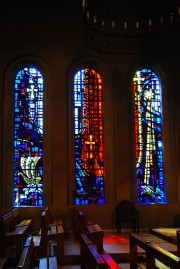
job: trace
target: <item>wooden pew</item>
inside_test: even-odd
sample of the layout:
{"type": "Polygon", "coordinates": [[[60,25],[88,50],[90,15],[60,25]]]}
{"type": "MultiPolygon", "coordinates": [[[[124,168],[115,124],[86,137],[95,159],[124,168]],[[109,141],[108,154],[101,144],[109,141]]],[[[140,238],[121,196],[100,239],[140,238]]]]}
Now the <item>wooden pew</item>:
{"type": "Polygon", "coordinates": [[[180,257],[180,228],[176,228],[172,227],[169,228],[165,227],[158,227],[160,228],[156,228],[150,229],[150,231],[153,235],[158,236],[158,237],[163,239],[164,240],[177,246],[177,249],[174,251],[172,253],[180,257]]]}
{"type": "Polygon", "coordinates": [[[81,230],[80,217],[80,211],[76,208],[74,206],[73,211],[73,231],[75,238],[75,240],[79,241],[80,239],[81,230]]]}
{"type": "Polygon", "coordinates": [[[130,269],[137,269],[139,264],[140,265],[143,264],[145,261],[145,256],[147,245],[151,242],[146,240],[143,237],[135,233],[131,233],[129,236],[130,250],[130,269]],[[143,249],[141,250],[141,252],[139,248],[143,249]]]}
{"type": "Polygon", "coordinates": [[[79,240],[82,233],[87,234],[89,238],[96,246],[99,253],[103,253],[103,244],[104,230],[99,227],[99,225],[94,223],[95,222],[90,219],[87,219],[83,211],[76,208],[74,208],[73,211],[73,218],[74,218],[73,222],[74,226],[73,228],[75,236],[75,240],[79,240]]]}
{"type": "Polygon", "coordinates": [[[57,257],[55,256],[51,257],[46,257],[46,258],[44,257],[39,260],[39,267],[37,268],[42,269],[58,269],[57,257]]]}
{"type": "Polygon", "coordinates": [[[39,235],[41,236],[41,246],[43,255],[47,255],[47,251],[48,243],[51,241],[56,243],[57,244],[56,249],[56,255],[63,255],[64,253],[64,230],[62,225],[60,224],[54,225],[50,225],[50,220],[48,215],[46,211],[43,211],[41,215],[41,226],[39,235]]]}
{"type": "Polygon", "coordinates": [[[151,242],[146,240],[141,236],[135,233],[131,233],[133,234],[130,234],[130,269],[155,269],[159,268],[159,269],[167,267],[174,268],[172,269],[180,268],[180,258],[166,250],[161,247],[151,243],[151,242]]]}
{"type": "Polygon", "coordinates": [[[1,257],[5,257],[6,255],[6,251],[9,246],[11,246],[15,245],[16,249],[16,255],[17,259],[20,257],[23,246],[23,244],[28,234],[28,226],[15,226],[14,224],[14,220],[13,216],[12,211],[7,213],[2,216],[0,216],[0,255],[1,257]]]}
{"type": "Polygon", "coordinates": [[[80,240],[81,258],[81,269],[94,269],[98,268],[113,269],[121,269],[120,267],[113,259],[109,254],[105,253],[101,254],[98,252],[96,247],[93,243],[87,236],[86,234],[81,234],[80,236],[80,240]]]}
{"type": "Polygon", "coordinates": [[[89,225],[93,225],[94,223],[94,221],[90,219],[87,218],[82,210],[78,210],[75,206],[73,209],[73,232],[75,236],[75,240],[80,240],[80,234],[82,233],[86,233],[87,231],[87,226],[89,225]]]}
{"type": "Polygon", "coordinates": [[[32,254],[34,258],[38,258],[42,257],[44,253],[41,252],[43,252],[41,248],[41,236],[37,235],[29,235],[26,240],[24,244],[24,247],[30,247],[32,251],[31,254],[32,254]],[[33,243],[33,247],[31,246],[33,243]]]}
{"type": "MultiPolygon", "coordinates": [[[[50,256],[54,256],[56,254],[56,250],[57,244],[56,242],[50,240],[47,244],[47,246],[44,245],[44,241],[42,240],[42,236],[40,235],[32,235],[34,247],[34,256],[39,259],[39,258],[43,257],[47,255],[50,256]]],[[[28,237],[24,245],[25,246],[29,246],[30,244],[30,237],[28,237]]]]}
{"type": "Polygon", "coordinates": [[[146,267],[142,267],[142,269],[146,268],[149,269],[157,269],[157,268],[161,269],[163,265],[167,266],[167,268],[179,269],[180,267],[180,257],[177,256],[156,245],[151,243],[147,245],[146,252],[146,267]]]}
{"type": "Polygon", "coordinates": [[[31,227],[32,223],[32,219],[22,219],[20,215],[20,211],[18,207],[16,207],[12,209],[12,213],[14,221],[14,226],[28,226],[29,232],[30,232],[31,227]]]}
{"type": "Polygon", "coordinates": [[[26,239],[26,243],[25,241],[24,247],[30,246],[31,242],[32,239],[33,241],[33,256],[37,259],[39,259],[47,255],[47,256],[56,256],[55,253],[56,255],[56,250],[57,244],[53,243],[55,242],[49,241],[47,250],[47,254],[46,253],[42,253],[42,249],[41,249],[42,247],[41,236],[37,235],[31,235],[26,239]]]}
{"type": "Polygon", "coordinates": [[[0,258],[0,269],[5,269],[6,268],[6,264],[7,258],[0,258]]]}
{"type": "Polygon", "coordinates": [[[31,235],[26,241],[20,258],[18,264],[17,263],[16,269],[28,269],[32,268],[43,269],[58,269],[57,257],[56,256],[48,257],[44,257],[37,259],[36,258],[34,254],[34,247],[33,238],[31,235]]]}
{"type": "Polygon", "coordinates": [[[52,217],[51,211],[50,211],[49,207],[46,207],[45,210],[46,213],[48,218],[48,223],[49,221],[50,225],[63,225],[63,222],[61,217],[52,217]]]}
{"type": "MultiPolygon", "coordinates": [[[[177,250],[177,255],[180,256],[180,228],[167,228],[162,227],[158,228],[150,229],[150,232],[155,235],[167,241],[168,242],[170,242],[176,245],[177,245],[177,250]]],[[[174,253],[172,254],[176,254],[176,253],[174,253]]]]}
{"type": "Polygon", "coordinates": [[[101,256],[98,252],[96,248],[93,244],[85,234],[81,234],[80,236],[80,240],[81,258],[81,269],[91,269],[102,268],[106,268],[106,266],[105,262],[101,256]]]}
{"type": "Polygon", "coordinates": [[[16,269],[28,269],[32,268],[33,261],[33,257],[31,255],[31,248],[29,247],[24,247],[22,251],[22,253],[20,257],[20,259],[16,267],[16,269]]]}
{"type": "Polygon", "coordinates": [[[108,269],[121,269],[121,268],[116,262],[109,254],[106,253],[102,255],[101,256],[105,262],[108,269]]]}
{"type": "Polygon", "coordinates": [[[176,237],[177,251],[177,256],[179,256],[180,258],[180,231],[179,229],[176,233],[176,237]]]}
{"type": "Polygon", "coordinates": [[[107,268],[106,264],[104,260],[98,252],[95,246],[92,244],[93,245],[88,245],[87,248],[88,249],[87,253],[86,268],[89,269],[103,268],[107,268]]]}
{"type": "Polygon", "coordinates": [[[104,230],[99,227],[99,225],[95,224],[92,225],[89,225],[86,227],[87,231],[87,235],[91,241],[92,241],[94,245],[95,244],[97,249],[99,253],[103,253],[103,244],[104,230]]]}

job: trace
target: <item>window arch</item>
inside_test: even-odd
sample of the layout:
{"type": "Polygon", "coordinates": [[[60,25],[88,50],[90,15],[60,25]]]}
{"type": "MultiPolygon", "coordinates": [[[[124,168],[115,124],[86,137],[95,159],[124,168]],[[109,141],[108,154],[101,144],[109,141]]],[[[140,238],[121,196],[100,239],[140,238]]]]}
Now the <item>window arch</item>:
{"type": "Polygon", "coordinates": [[[43,203],[43,164],[42,160],[43,156],[43,78],[41,72],[35,67],[26,66],[17,72],[14,83],[14,206],[41,206],[43,203]]]}
{"type": "Polygon", "coordinates": [[[151,204],[152,203],[166,203],[165,187],[164,164],[164,154],[162,132],[163,134],[162,102],[160,81],[157,74],[151,68],[144,68],[137,71],[134,75],[133,79],[134,101],[134,115],[135,137],[136,170],[136,177],[137,189],[138,203],[142,204],[145,203],[151,204]]]}
{"type": "Polygon", "coordinates": [[[74,75],[74,124],[75,146],[75,204],[104,204],[104,156],[103,139],[104,135],[103,120],[103,89],[101,76],[98,72],[91,68],[87,67],[80,70],[74,75]]]}

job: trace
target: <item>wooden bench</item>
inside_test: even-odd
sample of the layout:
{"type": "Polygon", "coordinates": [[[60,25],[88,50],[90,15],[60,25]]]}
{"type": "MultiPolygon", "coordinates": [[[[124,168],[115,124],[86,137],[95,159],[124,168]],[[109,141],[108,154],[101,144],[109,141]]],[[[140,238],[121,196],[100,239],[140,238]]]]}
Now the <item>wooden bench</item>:
{"type": "Polygon", "coordinates": [[[180,256],[180,236],[177,235],[180,234],[180,228],[170,227],[171,228],[164,227],[160,227],[158,228],[154,228],[150,229],[150,232],[155,235],[169,242],[173,243],[177,245],[178,256],[180,256]]]}
{"type": "Polygon", "coordinates": [[[180,267],[180,257],[177,256],[158,246],[154,244],[151,243],[147,245],[146,252],[146,267],[140,267],[143,269],[145,268],[150,269],[158,269],[156,268],[162,269],[165,265],[167,268],[179,269],[180,267]]]}
{"type": "Polygon", "coordinates": [[[152,234],[156,235],[168,242],[175,244],[177,246],[176,251],[175,251],[172,253],[180,257],[180,229],[178,228],[156,228],[158,229],[153,229],[151,230],[152,234]]]}
{"type": "Polygon", "coordinates": [[[47,208],[46,206],[45,211],[47,215],[48,221],[50,225],[63,225],[63,222],[61,217],[52,217],[51,211],[50,210],[48,206],[47,208]]]}
{"type": "Polygon", "coordinates": [[[87,218],[82,210],[78,210],[75,206],[73,209],[73,232],[75,236],[75,240],[77,240],[77,242],[80,238],[80,234],[82,233],[86,233],[87,231],[87,226],[89,225],[93,225],[94,223],[94,221],[90,219],[87,218]]]}
{"type": "Polygon", "coordinates": [[[180,231],[179,229],[176,233],[176,241],[175,242],[177,246],[177,256],[179,256],[180,258],[180,231]]]}
{"type": "Polygon", "coordinates": [[[130,250],[130,268],[133,269],[137,269],[140,262],[145,262],[145,256],[147,245],[151,242],[149,241],[148,241],[141,236],[135,233],[131,233],[129,236],[130,250]]]}
{"type": "Polygon", "coordinates": [[[32,265],[34,261],[33,262],[33,257],[31,255],[31,250],[30,246],[28,247],[24,247],[22,251],[22,255],[21,253],[20,259],[16,267],[18,269],[28,269],[32,268],[32,265]]]}
{"type": "Polygon", "coordinates": [[[18,263],[16,267],[16,269],[28,269],[32,268],[43,269],[50,269],[48,268],[54,269],[58,269],[57,257],[56,256],[48,257],[44,257],[37,259],[36,258],[34,254],[34,247],[33,238],[31,235],[26,241],[20,258],[18,263]]]}
{"type": "Polygon", "coordinates": [[[101,255],[98,251],[96,247],[93,243],[87,236],[86,234],[81,234],[80,236],[80,240],[81,258],[81,269],[93,269],[97,268],[120,269],[120,267],[113,259],[109,254],[105,253],[104,253],[101,255]]]}
{"type": "Polygon", "coordinates": [[[39,261],[39,267],[37,268],[42,269],[58,269],[57,257],[55,256],[51,257],[41,258],[39,261]]]}
{"type": "Polygon", "coordinates": [[[14,226],[28,226],[29,231],[30,233],[32,223],[32,219],[22,219],[20,215],[20,211],[18,207],[12,209],[12,213],[14,221],[14,226]]]}
{"type": "Polygon", "coordinates": [[[145,238],[137,234],[133,233],[131,234],[130,235],[130,268],[133,269],[139,269],[137,268],[146,269],[155,269],[159,268],[160,269],[169,268],[169,267],[174,269],[179,268],[180,262],[180,258],[175,255],[172,253],[155,244],[154,244],[149,241],[145,240],[145,238]]]}
{"type": "Polygon", "coordinates": [[[73,228],[75,236],[75,240],[79,240],[82,233],[87,234],[89,238],[96,246],[99,253],[103,253],[103,244],[104,230],[99,227],[99,225],[94,223],[95,222],[90,219],[87,219],[83,211],[76,208],[74,208],[73,211],[73,219],[74,217],[73,224],[73,228]]]}
{"type": "Polygon", "coordinates": [[[108,269],[121,269],[121,268],[116,262],[109,254],[106,253],[102,255],[101,256],[105,262],[107,266],[108,269]]]}
{"type": "Polygon", "coordinates": [[[37,235],[30,235],[26,240],[25,245],[24,243],[25,248],[26,246],[30,246],[31,242],[32,239],[33,241],[33,254],[36,259],[39,259],[47,255],[48,256],[55,256],[56,252],[56,250],[57,244],[52,241],[49,241],[47,249],[47,254],[42,251],[42,247],[41,236],[37,235]]]}
{"type": "Polygon", "coordinates": [[[99,253],[103,253],[103,244],[104,230],[99,227],[99,225],[95,224],[91,225],[89,225],[86,227],[87,231],[88,232],[86,232],[89,238],[93,243],[94,244],[95,244],[99,253]]]}
{"type": "Polygon", "coordinates": [[[95,246],[94,245],[85,234],[81,234],[80,236],[80,240],[81,258],[81,269],[91,269],[102,268],[106,268],[106,264],[102,257],[101,256],[98,252],[95,246]]]}
{"type": "Polygon", "coordinates": [[[6,268],[6,264],[7,258],[0,258],[0,269],[2,269],[6,268]]]}
{"type": "Polygon", "coordinates": [[[12,211],[0,216],[0,256],[3,257],[7,256],[7,255],[6,251],[9,246],[11,246],[15,245],[16,251],[16,257],[18,258],[20,257],[23,246],[24,241],[27,236],[29,231],[28,226],[15,226],[14,219],[12,211]]]}
{"type": "Polygon", "coordinates": [[[51,241],[56,243],[57,244],[56,249],[56,254],[57,256],[65,254],[64,253],[64,232],[63,225],[59,224],[55,225],[50,225],[50,220],[48,215],[46,211],[43,211],[41,215],[41,226],[39,235],[41,236],[41,246],[43,255],[47,255],[47,251],[48,243],[51,241]]]}

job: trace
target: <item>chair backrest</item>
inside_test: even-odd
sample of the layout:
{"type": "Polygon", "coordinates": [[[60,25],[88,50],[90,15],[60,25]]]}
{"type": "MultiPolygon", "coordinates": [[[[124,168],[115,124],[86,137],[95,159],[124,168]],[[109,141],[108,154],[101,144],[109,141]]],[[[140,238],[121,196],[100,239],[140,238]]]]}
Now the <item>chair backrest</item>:
{"type": "Polygon", "coordinates": [[[137,211],[135,205],[132,201],[128,200],[122,200],[122,201],[118,203],[116,208],[116,212],[119,217],[129,217],[134,215],[137,211]]]}

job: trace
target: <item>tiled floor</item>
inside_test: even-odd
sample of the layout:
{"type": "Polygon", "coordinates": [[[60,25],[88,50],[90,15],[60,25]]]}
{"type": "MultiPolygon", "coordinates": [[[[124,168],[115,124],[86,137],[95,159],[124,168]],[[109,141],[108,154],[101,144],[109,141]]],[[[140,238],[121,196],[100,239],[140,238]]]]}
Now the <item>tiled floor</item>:
{"type": "MultiPolygon", "coordinates": [[[[105,232],[103,243],[104,245],[104,251],[110,254],[116,261],[120,266],[121,269],[130,269],[129,260],[129,234],[127,233],[120,234],[114,233],[109,233],[105,232]]],[[[81,269],[80,264],[78,264],[79,259],[80,255],[80,247],[78,242],[74,240],[74,238],[72,234],[68,234],[68,238],[66,238],[65,243],[65,255],[74,261],[74,264],[70,265],[68,264],[59,266],[59,269],[81,269]]],[[[147,238],[146,239],[151,241],[171,252],[172,252],[176,251],[177,247],[173,244],[164,241],[164,240],[146,232],[141,232],[140,234],[147,238]]],[[[139,252],[143,252],[143,250],[139,248],[139,252]]]]}
{"type": "MultiPolygon", "coordinates": [[[[115,233],[105,232],[103,240],[103,247],[105,252],[111,255],[114,260],[118,263],[121,269],[130,269],[129,258],[129,233],[125,233],[119,234],[115,233]]],[[[81,269],[80,262],[80,246],[78,242],[79,241],[75,241],[73,233],[68,233],[65,238],[64,247],[65,252],[63,256],[58,258],[59,269],[81,269]]],[[[147,240],[173,253],[177,251],[177,245],[166,241],[161,238],[147,232],[142,232],[141,230],[140,235],[143,236],[147,240]]],[[[163,269],[168,268],[161,264],[159,268],[163,269]]],[[[144,253],[144,251],[139,247],[139,253],[144,253]]]]}
{"type": "MultiPolygon", "coordinates": [[[[104,251],[121,260],[121,256],[123,257],[122,259],[126,259],[126,255],[129,255],[129,245],[128,234],[118,235],[120,234],[110,233],[105,233],[103,244],[104,244],[104,251]]],[[[76,260],[75,256],[76,257],[80,256],[80,247],[78,242],[74,240],[73,234],[69,234],[67,239],[65,241],[65,255],[67,255],[73,257],[71,258],[76,260]]],[[[59,266],[59,269],[81,269],[81,266],[78,264],[73,264],[71,265],[63,265],[59,266]]],[[[129,269],[130,267],[128,261],[127,263],[122,261],[123,262],[118,262],[122,269],[129,269]]]]}

